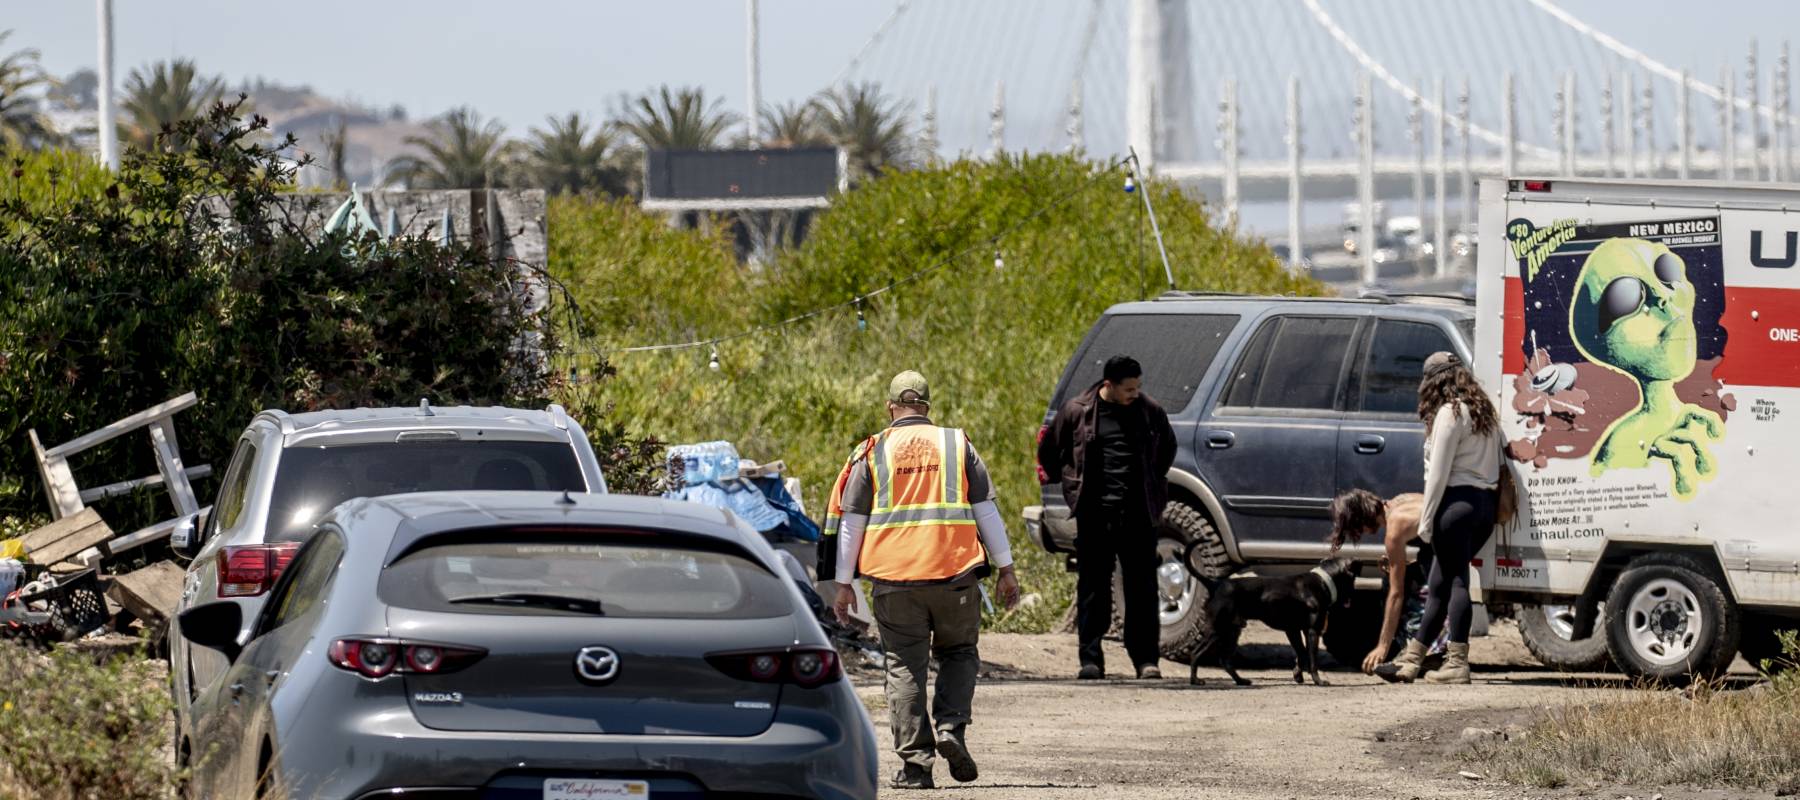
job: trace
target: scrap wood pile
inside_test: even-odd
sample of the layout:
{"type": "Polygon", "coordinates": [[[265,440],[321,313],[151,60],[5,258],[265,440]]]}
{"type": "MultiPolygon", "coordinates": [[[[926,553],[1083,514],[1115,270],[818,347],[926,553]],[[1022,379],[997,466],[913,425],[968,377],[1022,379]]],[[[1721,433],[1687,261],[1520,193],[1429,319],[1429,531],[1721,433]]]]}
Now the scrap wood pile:
{"type": "Polygon", "coordinates": [[[108,632],[128,635],[159,634],[172,618],[181,591],[184,571],[178,564],[154,556],[165,551],[145,547],[163,541],[176,531],[189,532],[207,510],[199,507],[189,480],[211,474],[208,466],[186,467],[182,463],[171,417],[195,404],[195,395],[189,393],[57,446],[45,448],[34,430],[29,433],[54,520],[17,538],[0,541],[0,636],[49,644],[108,632]],[[87,489],[78,486],[68,459],[105,442],[141,429],[148,431],[158,465],[158,475],[87,489]],[[175,518],[119,536],[88,503],[144,488],[164,487],[177,513],[175,518]]]}

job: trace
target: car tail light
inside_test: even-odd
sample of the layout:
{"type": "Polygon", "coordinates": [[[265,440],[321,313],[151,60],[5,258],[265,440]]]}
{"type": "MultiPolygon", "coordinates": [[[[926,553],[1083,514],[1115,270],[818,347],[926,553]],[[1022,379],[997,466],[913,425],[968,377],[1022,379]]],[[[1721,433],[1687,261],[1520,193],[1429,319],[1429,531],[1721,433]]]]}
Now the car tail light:
{"type": "Polygon", "coordinates": [[[335,640],[328,650],[328,658],[335,666],[373,680],[379,680],[391,674],[440,674],[459,670],[486,656],[486,649],[449,644],[374,637],[353,637],[335,640]]]}
{"type": "MultiPolygon", "coordinates": [[[[1050,483],[1050,477],[1043,467],[1041,463],[1037,463],[1035,468],[1040,485],[1042,485],[1050,483]]],[[[1036,436],[1036,441],[1040,445],[1048,433],[1050,425],[1046,424],[1041,427],[1036,436]]]]}
{"type": "Polygon", "coordinates": [[[717,669],[740,680],[759,683],[783,683],[812,688],[837,680],[842,675],[836,651],[828,649],[802,649],[786,651],[718,654],[708,656],[707,660],[717,669]]]}
{"type": "Polygon", "coordinates": [[[1520,190],[1527,192],[1548,192],[1552,190],[1553,182],[1546,180],[1523,180],[1516,182],[1520,190]]]}
{"type": "Polygon", "coordinates": [[[292,559],[301,545],[297,541],[228,547],[222,548],[217,555],[218,597],[258,597],[268,591],[292,559]]]}

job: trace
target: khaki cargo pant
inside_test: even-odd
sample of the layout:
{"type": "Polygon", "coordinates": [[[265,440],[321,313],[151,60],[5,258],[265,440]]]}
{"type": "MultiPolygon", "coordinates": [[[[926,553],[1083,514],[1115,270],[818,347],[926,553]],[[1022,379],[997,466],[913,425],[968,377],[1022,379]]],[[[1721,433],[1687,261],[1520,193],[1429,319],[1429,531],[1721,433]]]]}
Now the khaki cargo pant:
{"type": "Polygon", "coordinates": [[[953,731],[970,722],[979,665],[977,645],[981,621],[979,588],[973,584],[958,586],[930,586],[885,589],[871,599],[886,661],[885,692],[897,754],[903,762],[930,768],[935,755],[935,732],[953,731]],[[926,698],[929,662],[934,658],[939,662],[935,697],[928,715],[926,698]]]}

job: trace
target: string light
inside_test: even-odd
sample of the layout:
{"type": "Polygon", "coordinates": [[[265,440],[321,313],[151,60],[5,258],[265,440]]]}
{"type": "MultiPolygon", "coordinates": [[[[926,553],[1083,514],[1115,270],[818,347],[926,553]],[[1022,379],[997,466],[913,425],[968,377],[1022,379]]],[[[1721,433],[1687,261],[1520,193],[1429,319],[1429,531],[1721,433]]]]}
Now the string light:
{"type": "Polygon", "coordinates": [[[719,353],[716,345],[712,346],[709,367],[712,371],[719,371],[721,368],[719,353]]]}
{"type": "Polygon", "coordinates": [[[866,332],[867,328],[867,321],[862,306],[862,298],[858,297],[855,301],[856,307],[856,323],[858,332],[866,332]]]}
{"type": "Polygon", "coordinates": [[[1136,183],[1133,175],[1128,173],[1125,179],[1123,188],[1126,193],[1133,193],[1136,188],[1136,183]]]}
{"type": "Polygon", "coordinates": [[[1004,263],[1001,251],[996,249],[994,256],[994,267],[997,272],[1004,269],[1004,263]]]}

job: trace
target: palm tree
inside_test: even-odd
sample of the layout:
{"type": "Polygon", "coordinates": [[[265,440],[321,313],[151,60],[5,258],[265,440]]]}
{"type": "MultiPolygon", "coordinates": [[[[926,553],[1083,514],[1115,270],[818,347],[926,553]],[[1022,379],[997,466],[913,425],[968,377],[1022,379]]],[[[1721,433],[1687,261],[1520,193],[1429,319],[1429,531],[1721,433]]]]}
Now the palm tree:
{"type": "MultiPolygon", "coordinates": [[[[37,65],[41,54],[35,49],[23,49],[0,58],[0,145],[19,148],[33,148],[52,143],[58,138],[48,120],[39,110],[38,99],[28,92],[37,87],[53,87],[54,83],[37,65]]],[[[4,42],[13,31],[0,31],[0,43],[4,42]]]]}
{"type": "Polygon", "coordinates": [[[764,147],[780,149],[829,145],[831,141],[820,125],[818,105],[813,102],[790,102],[786,104],[766,107],[760,113],[761,127],[764,147]]]}
{"type": "Polygon", "coordinates": [[[718,108],[719,101],[707,102],[700,88],[684,88],[674,92],[665,84],[654,94],[644,94],[630,102],[618,116],[616,125],[635,137],[644,150],[696,150],[713,149],[736,121],[736,116],[718,108]]]}
{"type": "Polygon", "coordinates": [[[619,161],[614,132],[602,127],[592,129],[577,111],[561,118],[547,117],[548,129],[531,128],[526,168],[535,184],[552,193],[576,193],[598,191],[614,195],[624,195],[631,191],[626,173],[619,161]]]}
{"type": "Polygon", "coordinates": [[[819,109],[820,123],[830,140],[846,150],[853,174],[863,178],[876,175],[883,169],[904,167],[912,164],[916,146],[909,124],[910,104],[884,99],[877,84],[866,83],[844,86],[821,93],[815,101],[819,109]]]}
{"type": "Polygon", "coordinates": [[[181,121],[198,118],[221,100],[225,92],[224,82],[220,78],[201,76],[192,60],[177,59],[150,65],[147,72],[134,68],[126,81],[121,109],[125,120],[121,125],[121,140],[141,149],[155,148],[157,135],[165,128],[181,121]]]}
{"type": "Polygon", "coordinates": [[[506,128],[497,120],[484,120],[474,109],[464,106],[452,110],[426,124],[431,136],[406,136],[404,143],[423,151],[423,156],[408,156],[397,160],[390,174],[394,179],[406,181],[411,188],[456,189],[477,188],[500,184],[493,177],[505,172],[507,152],[502,142],[506,128]]]}

